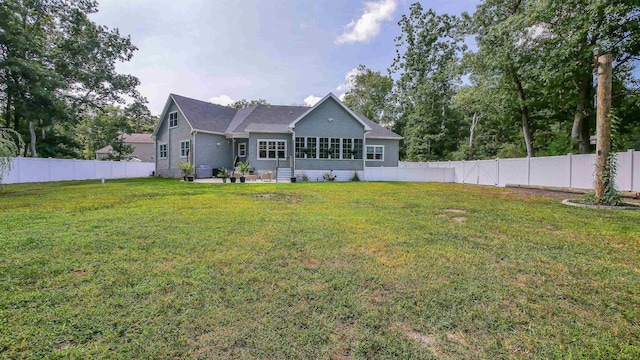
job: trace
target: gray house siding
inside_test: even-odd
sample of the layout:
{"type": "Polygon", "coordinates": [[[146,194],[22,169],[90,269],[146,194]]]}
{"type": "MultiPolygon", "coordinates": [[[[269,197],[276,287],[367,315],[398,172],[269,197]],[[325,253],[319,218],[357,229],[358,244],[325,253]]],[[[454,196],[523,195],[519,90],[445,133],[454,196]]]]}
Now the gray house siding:
{"type": "Polygon", "coordinates": [[[211,134],[198,132],[195,136],[195,165],[208,165],[215,169],[223,167],[230,169],[232,165],[232,160],[233,158],[231,144],[231,140],[222,135],[211,134]]]}
{"type": "MultiPolygon", "coordinates": [[[[293,143],[291,134],[265,133],[251,133],[249,138],[248,153],[248,160],[251,166],[252,166],[259,171],[275,171],[277,160],[262,160],[258,159],[258,140],[265,140],[273,139],[280,140],[286,140],[286,156],[288,160],[293,154],[293,143]]],[[[281,164],[285,164],[285,160],[280,160],[281,164]]]]}
{"type": "Polygon", "coordinates": [[[191,140],[191,128],[189,124],[178,109],[176,105],[172,101],[164,117],[161,122],[156,138],[156,148],[155,150],[157,162],[156,169],[158,176],[169,177],[181,177],[180,171],[177,167],[177,163],[191,160],[188,158],[180,158],[180,141],[187,140],[191,140]],[[174,128],[169,129],[168,122],[169,114],[177,110],[178,118],[178,126],[174,128]],[[167,159],[160,159],[159,148],[160,144],[167,144],[167,159]]]}
{"type": "Polygon", "coordinates": [[[132,155],[139,159],[143,162],[154,162],[155,154],[154,156],[155,149],[154,144],[150,143],[131,143],[134,149],[132,155]]]}
{"type": "Polygon", "coordinates": [[[334,99],[329,99],[308,114],[295,125],[295,133],[296,137],[304,137],[311,136],[315,137],[350,138],[364,138],[364,127],[359,121],[355,119],[341,106],[334,99]]]}
{"type": "MultiPolygon", "coordinates": [[[[380,145],[384,146],[384,161],[366,161],[366,167],[397,167],[399,159],[399,141],[392,139],[366,139],[366,145],[380,145]]],[[[364,151],[364,155],[366,158],[366,147],[364,151]]]]}
{"type": "MultiPolygon", "coordinates": [[[[298,122],[295,125],[295,137],[347,138],[364,139],[364,126],[350,114],[339,104],[334,99],[328,99],[298,122]]],[[[295,168],[298,170],[362,170],[363,164],[363,159],[344,160],[338,159],[307,159],[299,158],[295,160],[295,168]]]]}

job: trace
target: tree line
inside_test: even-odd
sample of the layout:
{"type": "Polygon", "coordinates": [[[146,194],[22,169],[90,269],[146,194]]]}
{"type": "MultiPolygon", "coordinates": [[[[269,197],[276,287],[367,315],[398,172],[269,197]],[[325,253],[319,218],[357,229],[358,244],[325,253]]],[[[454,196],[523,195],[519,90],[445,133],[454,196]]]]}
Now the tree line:
{"type": "Polygon", "coordinates": [[[117,73],[116,63],[129,61],[137,49],[132,43],[129,36],[122,36],[117,29],[111,29],[96,24],[89,19],[89,15],[97,11],[97,2],[88,0],[3,0],[0,4],[0,113],[2,121],[0,126],[12,130],[24,139],[24,145],[18,143],[20,156],[94,158],[96,150],[111,143],[119,133],[149,131],[156,121],[146,106],[147,101],[135,88],[140,82],[135,76],[117,73]]]}
{"type": "Polygon", "coordinates": [[[594,81],[594,54],[612,54],[614,59],[613,108],[615,150],[640,149],[640,100],[638,64],[640,52],[640,3],[636,0],[566,0],[561,2],[550,0],[483,0],[472,14],[453,16],[426,10],[418,3],[412,5],[409,14],[403,15],[399,23],[401,34],[396,39],[396,57],[385,75],[362,66],[351,81],[351,90],[344,96],[346,104],[371,119],[386,125],[404,137],[401,157],[410,160],[450,160],[586,153],[593,151],[588,138],[595,134],[594,81]]]}

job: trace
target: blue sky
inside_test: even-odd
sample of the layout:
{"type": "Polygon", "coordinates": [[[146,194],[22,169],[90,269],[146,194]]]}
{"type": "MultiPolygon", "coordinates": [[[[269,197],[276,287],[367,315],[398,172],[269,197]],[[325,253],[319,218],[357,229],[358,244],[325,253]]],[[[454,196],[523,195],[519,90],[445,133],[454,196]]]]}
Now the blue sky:
{"type": "MultiPolygon", "coordinates": [[[[273,104],[285,105],[310,103],[330,92],[340,96],[345,90],[345,76],[361,63],[376,71],[385,71],[391,64],[395,55],[394,38],[400,34],[398,22],[403,14],[408,14],[412,1],[396,0],[331,0],[321,1],[251,0],[197,0],[175,1],[131,0],[101,0],[98,14],[91,15],[94,22],[112,28],[118,28],[123,35],[130,35],[134,44],[139,48],[132,61],[118,65],[118,71],[136,76],[141,80],[140,93],[148,98],[151,113],[160,113],[169,93],[225,104],[231,100],[263,98],[273,104]]],[[[476,0],[452,0],[448,1],[420,1],[425,9],[431,8],[440,13],[459,14],[464,11],[472,12],[477,4],[476,0]]]]}

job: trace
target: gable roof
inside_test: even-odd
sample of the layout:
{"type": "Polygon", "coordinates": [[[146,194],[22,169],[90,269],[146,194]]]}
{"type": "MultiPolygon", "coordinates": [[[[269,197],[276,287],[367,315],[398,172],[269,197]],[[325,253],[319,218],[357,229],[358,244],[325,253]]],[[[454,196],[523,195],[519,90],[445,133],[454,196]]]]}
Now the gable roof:
{"type": "Polygon", "coordinates": [[[371,127],[367,124],[355,113],[350,109],[331,92],[323,98],[293,121],[289,126],[290,128],[294,128],[296,123],[300,121],[310,113],[312,112],[322,104],[329,99],[333,99],[336,102],[355,119],[363,125],[365,131],[371,130],[371,127]]]}
{"type": "Polygon", "coordinates": [[[331,93],[330,93],[311,108],[304,106],[258,105],[241,109],[237,109],[189,98],[174,94],[170,94],[169,98],[161,115],[160,120],[153,134],[155,136],[162,120],[165,116],[171,102],[174,102],[193,130],[231,136],[246,136],[251,132],[285,133],[299,121],[328,99],[333,99],[361,124],[365,128],[367,138],[403,139],[401,136],[366,118],[352,111],[331,93]]]}
{"type": "Polygon", "coordinates": [[[238,109],[228,107],[185,97],[179,95],[171,94],[170,96],[174,101],[194,130],[205,131],[224,134],[236,113],[238,109]]]}

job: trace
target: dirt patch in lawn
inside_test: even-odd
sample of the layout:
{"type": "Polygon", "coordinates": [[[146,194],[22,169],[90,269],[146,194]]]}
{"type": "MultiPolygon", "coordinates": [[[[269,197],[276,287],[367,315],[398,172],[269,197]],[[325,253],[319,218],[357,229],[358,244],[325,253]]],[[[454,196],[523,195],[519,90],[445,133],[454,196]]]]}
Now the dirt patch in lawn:
{"type": "Polygon", "coordinates": [[[508,191],[515,194],[527,196],[532,196],[546,198],[550,199],[561,200],[573,198],[580,198],[584,196],[583,194],[566,192],[554,191],[539,189],[512,188],[507,188],[508,191]]]}
{"type": "Polygon", "coordinates": [[[458,214],[462,214],[467,212],[465,210],[457,209],[449,208],[451,209],[445,209],[445,212],[455,213],[458,214]]]}
{"type": "Polygon", "coordinates": [[[466,221],[466,217],[454,217],[451,219],[455,222],[462,223],[466,221]]]}

